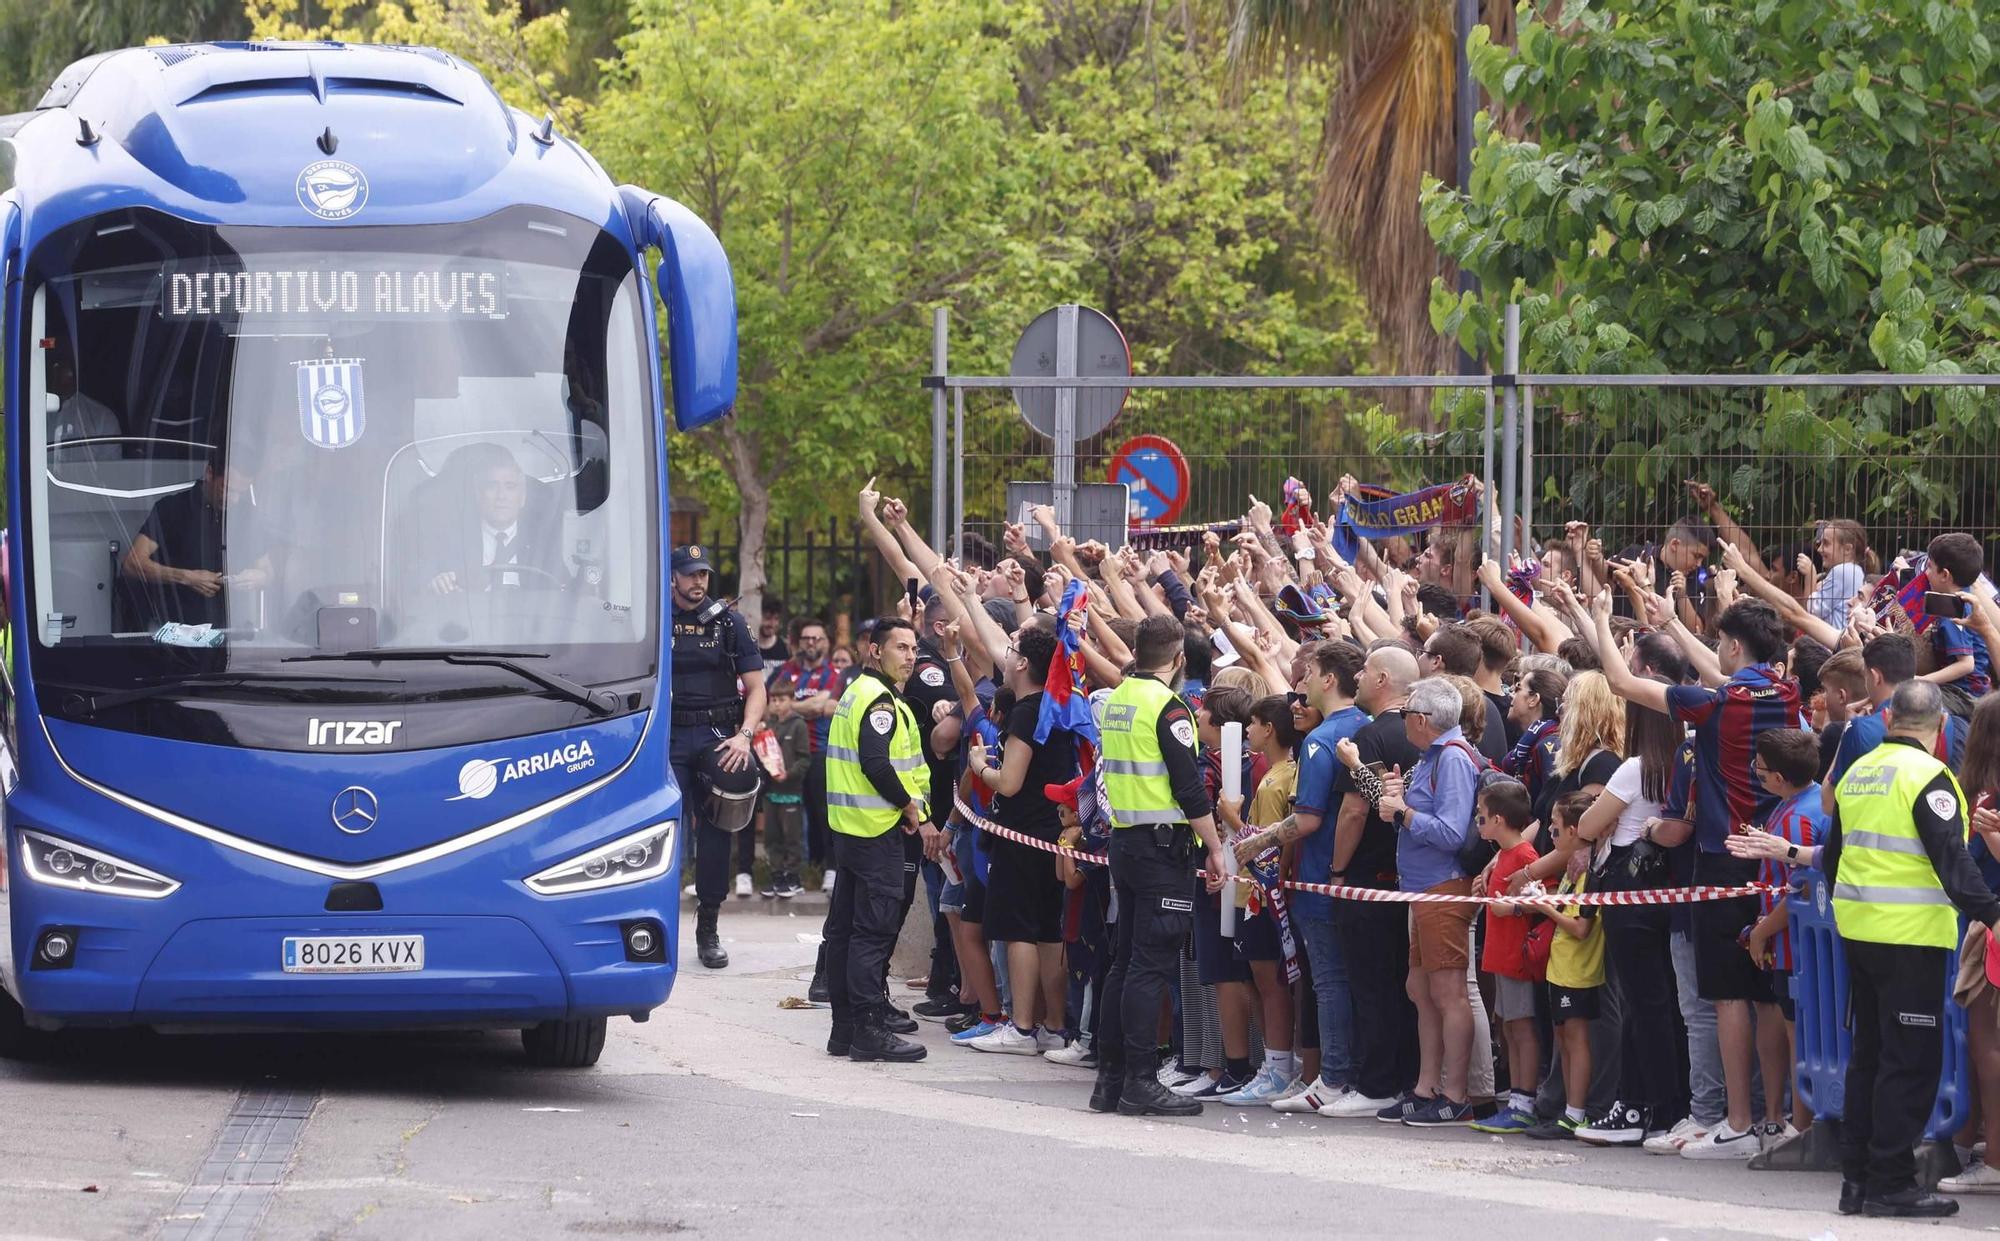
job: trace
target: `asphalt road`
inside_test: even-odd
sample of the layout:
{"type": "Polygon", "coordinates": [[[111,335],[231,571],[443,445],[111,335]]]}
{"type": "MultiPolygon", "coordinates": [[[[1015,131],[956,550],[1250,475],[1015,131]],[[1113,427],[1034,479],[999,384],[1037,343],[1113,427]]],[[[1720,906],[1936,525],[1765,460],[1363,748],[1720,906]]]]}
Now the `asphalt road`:
{"type": "MultiPolygon", "coordinates": [[[[857,1065],[823,1055],[827,1013],[781,1009],[784,997],[803,994],[817,924],[812,918],[728,918],[723,925],[734,968],[686,973],[672,1002],[644,1026],[618,1021],[596,1070],[528,1070],[512,1036],[317,1038],[76,1037],[54,1063],[0,1065],[0,1238],[196,1237],[474,1239],[688,1235],[714,1238],[935,1236],[948,1233],[1165,1239],[1231,1234],[1515,1238],[1906,1237],[1933,1226],[1836,1217],[1835,1178],[1440,1132],[1213,1107],[1197,1120],[1148,1122],[1086,1112],[1089,1074],[1028,1058],[987,1056],[949,1046],[939,1027],[922,1032],[932,1057],[917,1066],[857,1065]]],[[[2000,1200],[1973,1200],[1945,1229],[2000,1229],[2000,1200]]]]}

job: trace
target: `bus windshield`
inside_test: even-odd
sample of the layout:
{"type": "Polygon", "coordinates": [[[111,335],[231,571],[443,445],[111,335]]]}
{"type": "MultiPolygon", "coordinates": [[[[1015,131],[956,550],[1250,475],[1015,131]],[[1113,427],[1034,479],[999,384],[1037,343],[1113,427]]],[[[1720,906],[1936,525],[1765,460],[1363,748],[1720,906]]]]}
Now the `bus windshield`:
{"type": "Polygon", "coordinates": [[[31,258],[23,451],[32,675],[104,697],[184,684],[189,697],[286,684],[291,697],[544,695],[546,685],[454,654],[500,654],[581,686],[640,680],[656,672],[658,509],[646,301],[628,252],[595,224],[545,209],[515,206],[470,224],[299,229],[200,225],[142,209],[101,216],[52,236],[31,258]],[[374,650],[400,651],[394,662],[340,657],[374,650]]]}

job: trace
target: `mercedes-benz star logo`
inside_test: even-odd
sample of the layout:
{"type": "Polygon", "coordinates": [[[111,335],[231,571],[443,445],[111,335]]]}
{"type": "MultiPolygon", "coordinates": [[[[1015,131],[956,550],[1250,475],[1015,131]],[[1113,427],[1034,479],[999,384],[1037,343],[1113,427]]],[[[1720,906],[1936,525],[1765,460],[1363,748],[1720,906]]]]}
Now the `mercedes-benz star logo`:
{"type": "Polygon", "coordinates": [[[331,805],[331,815],[334,825],[345,834],[358,835],[366,832],[374,826],[379,812],[379,800],[369,789],[358,786],[350,786],[337,793],[331,805]]]}

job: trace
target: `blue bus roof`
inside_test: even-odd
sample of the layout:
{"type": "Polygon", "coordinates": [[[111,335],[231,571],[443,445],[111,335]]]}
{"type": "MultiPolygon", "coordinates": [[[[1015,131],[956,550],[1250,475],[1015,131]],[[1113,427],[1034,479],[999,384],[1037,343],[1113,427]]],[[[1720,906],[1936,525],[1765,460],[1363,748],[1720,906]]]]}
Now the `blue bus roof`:
{"type": "Polygon", "coordinates": [[[543,137],[540,122],[505,103],[473,67],[437,49],[324,43],[212,43],[126,49],[80,60],[61,74],[35,110],[0,125],[0,188],[11,178],[29,244],[76,219],[129,207],[150,207],[200,222],[293,227],[435,223],[474,219],[514,203],[546,206],[604,225],[630,243],[616,188],[593,159],[557,132],[543,137]]]}

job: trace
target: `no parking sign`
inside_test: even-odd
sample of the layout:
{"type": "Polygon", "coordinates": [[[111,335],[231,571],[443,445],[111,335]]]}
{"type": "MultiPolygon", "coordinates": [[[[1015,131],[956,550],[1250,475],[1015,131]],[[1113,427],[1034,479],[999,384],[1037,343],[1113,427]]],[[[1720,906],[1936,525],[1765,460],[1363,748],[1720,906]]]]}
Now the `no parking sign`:
{"type": "Polygon", "coordinates": [[[1110,461],[1108,482],[1128,485],[1130,493],[1129,519],[1135,528],[1148,528],[1173,522],[1182,512],[1189,497],[1189,474],[1185,456],[1172,441],[1157,435],[1140,435],[1129,440],[1118,449],[1110,461]]]}

